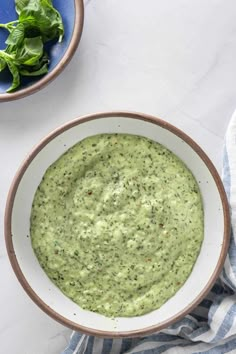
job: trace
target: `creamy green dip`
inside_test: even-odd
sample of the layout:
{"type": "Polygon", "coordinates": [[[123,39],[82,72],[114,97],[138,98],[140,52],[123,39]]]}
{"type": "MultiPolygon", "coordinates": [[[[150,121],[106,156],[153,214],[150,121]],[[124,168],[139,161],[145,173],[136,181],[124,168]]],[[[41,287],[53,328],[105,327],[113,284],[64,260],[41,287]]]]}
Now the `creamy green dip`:
{"type": "Polygon", "coordinates": [[[116,134],[105,134],[87,138],[71,148],[48,168],[36,192],[33,203],[31,218],[31,233],[32,245],[40,264],[49,277],[62,292],[83,308],[109,316],[132,316],[141,315],[158,308],[174,295],[187,279],[198,256],[203,238],[203,210],[201,197],[197,183],[192,174],[182,161],[160,144],[139,136],[116,134]]]}

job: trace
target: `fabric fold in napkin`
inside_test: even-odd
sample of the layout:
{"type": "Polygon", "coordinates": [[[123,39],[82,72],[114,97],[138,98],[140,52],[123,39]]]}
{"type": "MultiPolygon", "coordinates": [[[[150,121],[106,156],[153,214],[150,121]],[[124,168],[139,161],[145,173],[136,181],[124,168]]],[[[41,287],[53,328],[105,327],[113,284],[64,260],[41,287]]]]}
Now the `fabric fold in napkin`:
{"type": "Polygon", "coordinates": [[[223,181],[231,209],[231,222],[232,226],[230,244],[228,253],[221,276],[205,299],[188,315],[168,328],[158,333],[146,337],[131,339],[103,339],[85,335],[73,331],[69,345],[62,354],[158,354],[162,353],[169,354],[215,354],[232,353],[236,354],[236,111],[231,120],[226,134],[224,147],[223,170],[223,181]]]}

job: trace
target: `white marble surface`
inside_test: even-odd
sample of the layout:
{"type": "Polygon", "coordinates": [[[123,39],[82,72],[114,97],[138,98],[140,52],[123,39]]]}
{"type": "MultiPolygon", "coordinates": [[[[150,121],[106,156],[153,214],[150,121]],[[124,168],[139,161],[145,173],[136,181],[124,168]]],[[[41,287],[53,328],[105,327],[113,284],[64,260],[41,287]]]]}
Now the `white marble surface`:
{"type": "Polygon", "coordinates": [[[73,60],[60,77],[41,92],[20,101],[0,104],[0,161],[1,165],[0,184],[0,219],[1,227],[0,252],[0,352],[15,354],[56,354],[61,352],[67,342],[70,331],[48,317],[32,303],[16,280],[7,257],[3,237],[3,217],[6,196],[9,186],[19,164],[33,145],[54,128],[63,123],[79,115],[100,111],[122,109],[140,111],[159,116],[181,128],[199,143],[220,171],[221,165],[223,138],[229,119],[236,106],[236,85],[234,81],[236,74],[236,0],[91,0],[86,2],[84,31],[80,46],[73,60]]]}

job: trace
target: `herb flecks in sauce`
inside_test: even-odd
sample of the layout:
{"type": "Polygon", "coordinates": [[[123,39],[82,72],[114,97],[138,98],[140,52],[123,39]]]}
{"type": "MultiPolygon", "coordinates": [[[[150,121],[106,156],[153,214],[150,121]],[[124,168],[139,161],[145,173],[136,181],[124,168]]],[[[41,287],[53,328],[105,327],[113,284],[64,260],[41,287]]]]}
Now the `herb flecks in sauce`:
{"type": "Polygon", "coordinates": [[[196,180],[181,160],[163,146],[145,138],[131,135],[104,134],[87,138],[70,149],[53,164],[48,169],[35,195],[31,217],[31,230],[32,246],[41,265],[51,280],[69,297],[83,308],[109,316],[132,316],[141,315],[158,308],[174,295],[187,279],[198,256],[203,238],[203,214],[202,201],[196,180]]]}

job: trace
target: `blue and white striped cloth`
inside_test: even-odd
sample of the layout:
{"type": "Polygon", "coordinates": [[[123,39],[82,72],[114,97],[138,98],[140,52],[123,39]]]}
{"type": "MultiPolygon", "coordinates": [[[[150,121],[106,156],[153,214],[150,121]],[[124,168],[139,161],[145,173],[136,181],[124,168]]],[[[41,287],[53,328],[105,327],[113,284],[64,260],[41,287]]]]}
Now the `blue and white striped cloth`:
{"type": "Polygon", "coordinates": [[[230,245],[228,255],[221,276],[208,295],[194,311],[181,320],[170,327],[158,333],[146,337],[131,339],[102,339],[73,332],[71,338],[68,348],[61,354],[158,354],[162,353],[169,354],[215,354],[232,353],[236,354],[236,112],[231,121],[226,134],[224,150],[223,173],[223,180],[231,208],[232,228],[230,245]]]}

